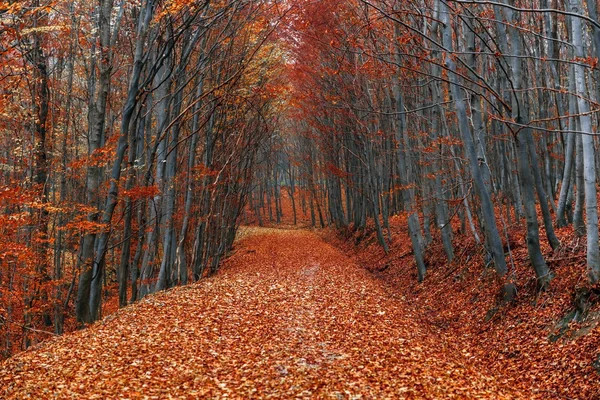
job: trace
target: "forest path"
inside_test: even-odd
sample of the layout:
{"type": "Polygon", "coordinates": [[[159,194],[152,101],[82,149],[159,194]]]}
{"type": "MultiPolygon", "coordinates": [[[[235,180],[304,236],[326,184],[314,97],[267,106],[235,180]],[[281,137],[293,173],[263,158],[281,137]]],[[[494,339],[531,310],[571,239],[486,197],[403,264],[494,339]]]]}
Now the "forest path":
{"type": "Polygon", "coordinates": [[[513,390],[507,382],[488,375],[465,354],[453,352],[442,339],[428,334],[427,327],[418,324],[414,308],[401,298],[393,298],[376,279],[314,233],[290,230],[263,230],[251,228],[236,247],[236,251],[218,275],[196,284],[151,296],[106,318],[88,329],[51,340],[32,350],[19,354],[0,365],[0,398],[328,398],[336,399],[383,398],[530,398],[513,390]]]}

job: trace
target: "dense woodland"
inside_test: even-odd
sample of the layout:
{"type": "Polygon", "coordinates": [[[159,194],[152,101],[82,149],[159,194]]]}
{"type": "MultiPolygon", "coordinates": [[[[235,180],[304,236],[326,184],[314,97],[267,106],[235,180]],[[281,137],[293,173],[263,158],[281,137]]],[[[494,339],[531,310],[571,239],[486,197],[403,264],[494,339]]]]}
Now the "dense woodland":
{"type": "Polygon", "coordinates": [[[561,248],[554,229],[572,225],[572,237],[586,241],[587,285],[600,281],[598,226],[596,133],[600,108],[600,26],[597,0],[482,1],[410,0],[295,1],[275,0],[97,0],[93,2],[53,0],[0,1],[0,332],[2,355],[8,356],[50,336],[97,321],[112,297],[123,307],[155,292],[196,281],[215,273],[232,247],[239,224],[280,224],[285,210],[298,225],[298,215],[306,213],[309,225],[356,233],[373,229],[385,253],[392,239],[391,217],[405,215],[414,258],[405,268],[416,268],[416,280],[427,279],[426,251],[434,243],[441,243],[448,263],[455,257],[454,236],[470,235],[486,255],[485,263],[494,270],[508,300],[515,296],[514,263],[508,230],[516,226],[525,233],[529,261],[539,290],[546,289],[556,274],[545,259],[543,248],[561,248]],[[281,204],[291,200],[291,210],[281,204]]]}

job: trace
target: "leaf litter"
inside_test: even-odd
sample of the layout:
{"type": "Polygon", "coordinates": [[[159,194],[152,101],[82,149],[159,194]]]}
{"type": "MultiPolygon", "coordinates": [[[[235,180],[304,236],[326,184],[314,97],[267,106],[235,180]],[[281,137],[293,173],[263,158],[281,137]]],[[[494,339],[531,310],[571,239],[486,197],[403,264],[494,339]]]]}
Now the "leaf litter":
{"type": "Polygon", "coordinates": [[[442,398],[505,399],[531,398],[532,393],[512,387],[510,379],[493,373],[453,343],[448,336],[436,336],[420,322],[415,305],[392,294],[378,279],[311,231],[262,229],[254,228],[237,244],[235,253],[226,261],[220,273],[199,283],[156,294],[105,318],[87,329],[49,340],[0,364],[0,398],[12,399],[69,398],[113,399],[218,398],[322,398],[340,399],[397,398],[438,399],[442,398]]]}

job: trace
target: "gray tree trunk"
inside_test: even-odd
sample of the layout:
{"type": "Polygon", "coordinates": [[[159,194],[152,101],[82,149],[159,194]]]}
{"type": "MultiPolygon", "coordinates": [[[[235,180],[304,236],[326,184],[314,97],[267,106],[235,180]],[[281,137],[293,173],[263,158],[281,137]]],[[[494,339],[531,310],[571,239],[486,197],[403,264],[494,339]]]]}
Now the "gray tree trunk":
{"type": "MultiPolygon", "coordinates": [[[[517,123],[518,133],[516,139],[517,155],[523,202],[527,225],[527,244],[529,257],[535,271],[539,287],[546,288],[552,278],[552,275],[541,252],[539,240],[539,227],[535,199],[535,182],[533,170],[537,168],[539,174],[539,165],[534,164],[538,159],[530,156],[536,151],[529,146],[534,142],[531,138],[531,129],[527,125],[527,118],[526,98],[522,91],[523,82],[522,59],[518,56],[522,53],[521,36],[518,29],[513,25],[509,25],[508,29],[511,41],[510,45],[512,57],[510,64],[510,76],[514,90],[512,98],[512,117],[517,123]]],[[[514,24],[518,22],[515,13],[509,9],[505,9],[506,19],[514,24]]],[[[544,201],[547,210],[547,199],[539,199],[544,201]]],[[[495,18],[500,18],[501,14],[497,13],[495,18]]]]}
{"type": "MultiPolygon", "coordinates": [[[[586,231],[586,226],[584,220],[585,196],[584,164],[583,145],[581,136],[577,136],[576,141],[575,178],[575,188],[574,192],[575,201],[575,205],[573,213],[573,226],[576,236],[581,237],[585,235],[586,231]]],[[[581,124],[574,125],[579,128],[581,124]]]]}
{"type": "MultiPolygon", "coordinates": [[[[411,242],[417,268],[417,274],[419,282],[423,281],[426,273],[426,268],[423,253],[420,222],[415,200],[414,189],[411,185],[415,182],[407,159],[408,155],[407,148],[408,142],[406,132],[406,117],[403,113],[404,109],[403,101],[400,83],[397,74],[394,74],[393,81],[394,86],[395,108],[398,115],[396,122],[396,140],[398,144],[398,152],[397,150],[400,183],[403,188],[403,203],[404,207],[408,212],[408,225],[411,242]]],[[[400,49],[396,48],[396,61],[397,65],[401,65],[400,49]]],[[[396,24],[395,29],[396,38],[400,36],[400,30],[396,24]]]]}
{"type": "MultiPolygon", "coordinates": [[[[585,190],[586,227],[587,231],[587,264],[590,283],[595,284],[600,280],[600,256],[598,234],[598,220],[595,153],[595,148],[593,138],[592,121],[589,113],[590,109],[586,87],[585,70],[581,64],[575,64],[575,79],[577,98],[580,115],[581,130],[586,133],[582,136],[585,190]]],[[[571,18],[572,39],[576,57],[584,58],[583,37],[581,19],[577,18],[571,18]]],[[[570,0],[570,11],[576,14],[583,14],[583,9],[579,0],[570,0]]]]}
{"type": "Polygon", "coordinates": [[[490,196],[481,173],[470,127],[464,100],[464,95],[461,90],[460,85],[456,71],[456,65],[452,55],[453,48],[452,29],[450,18],[450,12],[446,3],[440,1],[440,18],[443,25],[443,44],[446,50],[445,63],[449,71],[448,76],[451,91],[454,102],[458,123],[459,130],[462,138],[466,158],[468,159],[471,172],[481,203],[484,227],[494,262],[496,272],[499,276],[503,276],[507,273],[507,268],[503,250],[495,219],[495,214],[490,196]]]}
{"type": "MultiPolygon", "coordinates": [[[[136,50],[134,56],[134,66],[130,78],[130,85],[128,91],[128,96],[123,109],[121,124],[121,132],[117,144],[116,157],[112,167],[109,191],[101,221],[104,224],[109,225],[117,203],[118,193],[118,186],[121,174],[121,168],[127,147],[129,129],[138,97],[140,78],[143,65],[142,61],[147,29],[152,18],[154,7],[154,0],[147,0],[142,9],[138,26],[138,34],[136,40],[136,50]]],[[[100,310],[102,279],[106,252],[110,235],[110,231],[103,231],[98,238],[91,279],[89,303],[90,320],[95,321],[100,315],[100,310]]]]}
{"type": "MultiPolygon", "coordinates": [[[[99,46],[100,60],[96,60],[95,49],[95,43],[92,47],[91,66],[91,72],[88,88],[90,99],[88,105],[88,156],[94,154],[104,143],[106,113],[112,67],[110,44],[111,40],[110,20],[113,7],[113,0],[101,0],[98,5],[97,38],[99,46]],[[96,79],[96,67],[100,72],[96,79]]],[[[90,308],[90,304],[92,293],[92,281],[101,282],[102,271],[94,262],[94,248],[97,236],[96,231],[85,233],[82,243],[79,260],[79,267],[82,271],[80,274],[76,305],[76,312],[78,320],[84,323],[89,323],[95,320],[95,311],[90,308]]],[[[99,190],[102,174],[102,168],[97,165],[92,165],[87,168],[86,191],[86,203],[99,209],[99,190]]],[[[88,216],[89,222],[97,222],[100,212],[91,212],[88,216]]]]}

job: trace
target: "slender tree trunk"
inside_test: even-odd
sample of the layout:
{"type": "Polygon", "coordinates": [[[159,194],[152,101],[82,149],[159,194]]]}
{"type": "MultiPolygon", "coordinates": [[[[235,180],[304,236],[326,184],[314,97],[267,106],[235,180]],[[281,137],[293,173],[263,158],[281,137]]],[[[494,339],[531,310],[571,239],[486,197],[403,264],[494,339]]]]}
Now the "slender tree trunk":
{"type": "MultiPolygon", "coordinates": [[[[598,218],[595,155],[595,147],[593,138],[592,121],[589,113],[590,107],[587,101],[587,94],[584,67],[580,64],[575,64],[575,82],[580,116],[581,130],[586,133],[582,136],[584,173],[587,243],[587,264],[590,283],[595,284],[600,280],[600,255],[598,233],[598,218]]],[[[571,18],[572,40],[577,57],[584,58],[583,37],[581,19],[577,18],[571,18]]],[[[579,0],[570,0],[570,11],[576,14],[584,13],[579,0]]],[[[600,48],[597,53],[600,54],[600,48]]]]}
{"type": "MultiPolygon", "coordinates": [[[[117,203],[119,182],[121,174],[121,168],[127,147],[128,141],[128,134],[135,107],[138,101],[140,77],[143,65],[142,60],[147,30],[153,14],[154,0],[147,0],[140,15],[140,22],[138,26],[138,36],[136,40],[136,50],[134,56],[134,65],[131,75],[127,98],[123,110],[121,122],[121,132],[117,144],[116,155],[110,177],[111,179],[108,194],[101,221],[105,226],[109,226],[117,203]]],[[[100,315],[101,292],[106,252],[111,231],[104,230],[99,236],[92,268],[88,307],[90,320],[94,321],[98,319],[100,315]]]]}
{"type": "MultiPolygon", "coordinates": [[[[395,108],[398,115],[395,132],[398,145],[398,163],[400,183],[403,188],[404,206],[408,213],[408,228],[417,269],[418,282],[422,282],[426,273],[426,268],[423,255],[421,232],[421,227],[414,197],[414,189],[412,186],[414,182],[410,167],[407,161],[408,154],[407,150],[408,146],[408,141],[406,137],[406,117],[403,113],[404,107],[400,83],[397,74],[394,74],[393,83],[395,102],[395,108]]],[[[396,47],[396,61],[397,65],[401,65],[400,49],[396,47]]],[[[395,38],[400,37],[400,33],[399,26],[395,25],[395,38]]]]}
{"type": "Polygon", "coordinates": [[[527,145],[531,162],[531,170],[533,174],[536,191],[542,213],[547,239],[553,250],[557,249],[561,245],[555,234],[552,223],[552,219],[548,205],[549,200],[544,189],[539,163],[531,131],[525,130],[527,145]]]}
{"type": "MultiPolygon", "coordinates": [[[[575,181],[576,183],[574,192],[575,200],[575,205],[573,215],[573,226],[576,236],[581,237],[585,235],[586,231],[586,226],[584,220],[585,196],[584,169],[584,165],[583,144],[582,139],[579,135],[576,139],[576,156],[575,181]]],[[[575,125],[579,127],[580,123],[575,125]]]]}
{"type": "Polygon", "coordinates": [[[567,225],[566,213],[567,199],[569,190],[572,190],[571,179],[574,160],[575,141],[576,137],[575,134],[567,134],[567,144],[565,152],[565,160],[562,178],[561,191],[560,189],[556,223],[557,227],[563,227],[567,225]]]}
{"type": "MultiPolygon", "coordinates": [[[[448,75],[450,83],[450,87],[455,106],[459,130],[462,138],[466,158],[468,159],[475,186],[481,202],[481,206],[484,220],[484,227],[494,262],[496,271],[499,276],[503,276],[507,273],[507,268],[501,241],[496,224],[495,215],[492,202],[481,173],[464,102],[464,96],[460,88],[456,71],[456,66],[451,54],[447,52],[445,60],[446,65],[449,71],[448,75]]],[[[440,14],[443,27],[443,43],[448,52],[453,52],[452,28],[450,17],[450,12],[446,3],[440,1],[440,14]]]]}
{"type": "MultiPolygon", "coordinates": [[[[88,155],[92,156],[104,143],[106,117],[112,67],[110,44],[110,19],[113,7],[113,0],[101,0],[98,6],[98,38],[100,58],[98,63],[95,54],[95,44],[92,48],[91,66],[92,70],[88,87],[90,99],[88,106],[88,129],[89,133],[88,146],[88,155]],[[96,82],[96,67],[99,71],[98,78],[96,82]]],[[[97,234],[94,230],[85,234],[81,250],[79,269],[83,269],[80,275],[77,298],[77,318],[84,323],[94,322],[97,311],[90,308],[92,295],[98,298],[102,276],[102,269],[94,262],[94,248],[96,244],[97,234]],[[92,281],[97,286],[96,293],[92,293],[92,281]]],[[[102,174],[102,168],[96,165],[92,165],[87,168],[86,198],[88,205],[99,208],[99,191],[102,174]]],[[[88,220],[93,223],[98,222],[99,212],[91,212],[88,216],[88,220]]]]}

